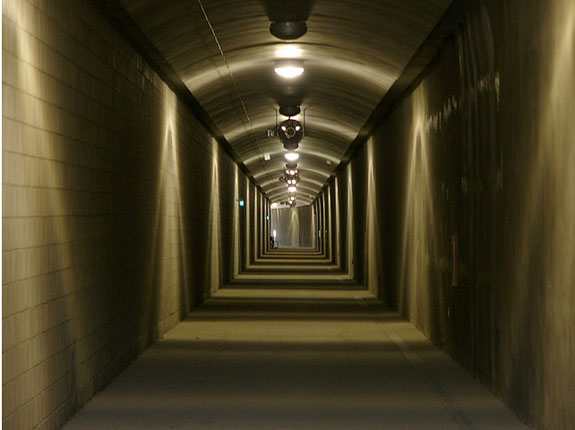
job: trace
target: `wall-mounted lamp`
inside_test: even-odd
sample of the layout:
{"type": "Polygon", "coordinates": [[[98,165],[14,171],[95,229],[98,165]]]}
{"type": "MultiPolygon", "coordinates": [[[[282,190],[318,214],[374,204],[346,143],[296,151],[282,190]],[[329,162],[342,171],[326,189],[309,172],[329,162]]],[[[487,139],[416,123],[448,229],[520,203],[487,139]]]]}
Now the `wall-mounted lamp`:
{"type": "Polygon", "coordinates": [[[243,200],[239,200],[239,202],[238,202],[240,207],[244,207],[245,205],[245,201],[243,200]]]}

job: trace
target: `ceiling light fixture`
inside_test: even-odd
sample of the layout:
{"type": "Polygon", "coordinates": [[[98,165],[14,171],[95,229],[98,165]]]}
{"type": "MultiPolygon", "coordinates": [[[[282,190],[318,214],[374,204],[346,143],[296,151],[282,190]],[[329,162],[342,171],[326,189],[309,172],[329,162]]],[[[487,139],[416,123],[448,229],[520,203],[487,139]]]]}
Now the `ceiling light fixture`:
{"type": "Polygon", "coordinates": [[[298,190],[297,189],[295,185],[291,185],[293,186],[289,186],[288,189],[289,192],[294,193],[298,190]]]}
{"type": "Polygon", "coordinates": [[[291,118],[292,117],[297,115],[300,114],[301,110],[300,106],[296,105],[283,105],[285,106],[280,106],[279,110],[280,114],[291,118]]]}
{"type": "Polygon", "coordinates": [[[307,24],[303,21],[280,21],[271,23],[270,28],[271,34],[280,39],[285,40],[294,40],[299,38],[304,35],[307,31],[307,24]]]}
{"type": "MultiPolygon", "coordinates": [[[[297,162],[293,161],[288,161],[286,164],[286,168],[289,169],[297,169],[297,162]]],[[[297,174],[297,171],[296,172],[297,174]]]]}
{"type": "Polygon", "coordinates": [[[283,144],[285,149],[291,151],[296,150],[304,134],[303,128],[300,122],[295,120],[289,119],[282,122],[278,128],[277,134],[283,144]]]}
{"type": "Polygon", "coordinates": [[[301,75],[304,71],[303,62],[299,61],[287,60],[289,61],[280,61],[276,62],[275,67],[275,73],[284,78],[288,79],[292,79],[297,77],[301,75]]]}
{"type": "Polygon", "coordinates": [[[289,161],[295,161],[299,159],[299,154],[294,152],[289,152],[285,154],[285,159],[289,161]]]}
{"type": "MultiPolygon", "coordinates": [[[[279,177],[279,181],[284,182],[285,182],[289,185],[296,185],[300,178],[298,174],[296,173],[290,174],[290,170],[286,170],[286,174],[279,177]]],[[[298,171],[291,170],[291,172],[296,172],[298,171]]]]}

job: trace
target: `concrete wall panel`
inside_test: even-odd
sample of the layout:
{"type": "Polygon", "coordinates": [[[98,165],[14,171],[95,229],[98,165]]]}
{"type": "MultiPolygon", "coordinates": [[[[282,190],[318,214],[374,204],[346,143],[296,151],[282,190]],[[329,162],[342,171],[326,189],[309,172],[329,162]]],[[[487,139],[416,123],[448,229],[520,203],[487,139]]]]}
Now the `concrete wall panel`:
{"type": "MultiPolygon", "coordinates": [[[[444,42],[435,60],[408,95],[399,101],[350,163],[352,178],[356,239],[366,238],[368,244],[356,247],[367,285],[389,304],[398,309],[513,408],[521,418],[538,429],[570,428],[575,420],[570,394],[575,388],[573,361],[575,354],[575,186],[575,102],[575,3],[570,0],[556,0],[549,2],[488,1],[476,6],[462,26],[444,42]],[[376,288],[372,280],[381,276],[376,288]]],[[[345,172],[337,180],[345,181],[345,172]]]]}

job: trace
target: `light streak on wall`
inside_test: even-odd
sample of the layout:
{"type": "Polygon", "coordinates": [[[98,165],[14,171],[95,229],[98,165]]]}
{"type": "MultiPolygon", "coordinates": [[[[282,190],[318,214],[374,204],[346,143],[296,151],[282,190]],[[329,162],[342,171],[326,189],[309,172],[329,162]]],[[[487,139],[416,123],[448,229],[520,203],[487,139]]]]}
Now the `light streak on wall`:
{"type": "Polygon", "coordinates": [[[412,131],[408,152],[403,223],[400,286],[403,290],[399,298],[399,309],[403,309],[407,317],[427,333],[430,322],[427,310],[432,287],[431,270],[432,261],[436,256],[436,242],[434,203],[434,197],[431,185],[432,181],[428,141],[424,128],[426,116],[426,100],[423,88],[419,87],[412,96],[412,131]]]}
{"type": "Polygon", "coordinates": [[[221,218],[220,204],[221,206],[219,174],[218,168],[219,162],[219,145],[215,139],[211,139],[212,155],[211,175],[210,179],[211,183],[209,199],[207,201],[209,205],[209,214],[208,219],[209,225],[207,245],[207,253],[209,257],[206,267],[206,287],[209,295],[215,293],[222,283],[221,263],[222,257],[221,218]]]}
{"type": "Polygon", "coordinates": [[[240,209],[239,204],[235,204],[235,202],[238,202],[240,198],[239,191],[239,170],[238,165],[234,163],[234,196],[233,219],[233,259],[233,276],[235,277],[239,274],[241,262],[240,239],[240,230],[241,226],[240,221],[240,209]]]}
{"type": "Polygon", "coordinates": [[[347,182],[347,209],[346,242],[347,268],[347,272],[350,276],[355,277],[355,254],[354,225],[354,209],[353,188],[352,165],[350,162],[346,168],[347,182]]]}
{"type": "Polygon", "coordinates": [[[379,238],[381,237],[380,233],[379,222],[381,215],[378,210],[378,198],[375,173],[374,146],[374,139],[370,138],[366,143],[367,181],[366,212],[366,244],[365,248],[367,252],[365,257],[366,271],[364,279],[366,286],[372,294],[377,295],[380,288],[382,264],[381,265],[382,247],[379,238]]]}
{"type": "Polygon", "coordinates": [[[555,428],[567,428],[572,425],[573,410],[569,408],[564,400],[571,397],[575,386],[575,373],[572,368],[575,355],[575,341],[573,334],[575,314],[575,208],[575,3],[571,0],[557,0],[548,3],[547,29],[545,44],[549,47],[542,59],[540,85],[539,89],[541,105],[531,140],[534,144],[535,152],[529,171],[528,195],[525,201],[520,248],[522,252],[517,267],[518,288],[530,282],[531,268],[543,264],[542,295],[544,299],[541,335],[544,355],[542,378],[544,382],[543,403],[544,423],[554,423],[555,428]],[[542,250],[542,254],[534,253],[534,242],[542,250]],[[543,255],[542,263],[536,255],[543,255]]]}
{"type": "MultiPolygon", "coordinates": [[[[333,183],[335,190],[335,229],[334,233],[335,237],[335,247],[336,253],[335,258],[335,262],[338,267],[341,267],[341,238],[340,234],[342,226],[341,225],[340,203],[339,188],[339,177],[336,177],[333,183]]],[[[314,233],[313,237],[316,238],[317,234],[314,229],[314,233]]]]}

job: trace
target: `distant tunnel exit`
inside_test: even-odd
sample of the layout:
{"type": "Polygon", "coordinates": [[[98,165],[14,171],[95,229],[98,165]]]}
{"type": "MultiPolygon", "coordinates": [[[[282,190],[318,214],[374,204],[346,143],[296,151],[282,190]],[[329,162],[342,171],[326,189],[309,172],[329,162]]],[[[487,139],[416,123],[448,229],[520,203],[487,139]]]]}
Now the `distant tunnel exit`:
{"type": "Polygon", "coordinates": [[[317,237],[314,216],[313,207],[310,205],[293,208],[277,208],[271,210],[271,231],[276,233],[275,239],[279,247],[300,248],[315,248],[317,244],[317,237]]]}

